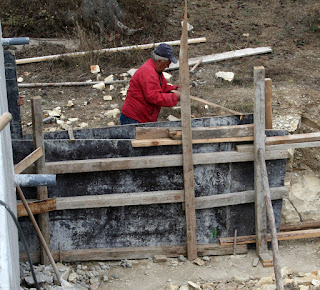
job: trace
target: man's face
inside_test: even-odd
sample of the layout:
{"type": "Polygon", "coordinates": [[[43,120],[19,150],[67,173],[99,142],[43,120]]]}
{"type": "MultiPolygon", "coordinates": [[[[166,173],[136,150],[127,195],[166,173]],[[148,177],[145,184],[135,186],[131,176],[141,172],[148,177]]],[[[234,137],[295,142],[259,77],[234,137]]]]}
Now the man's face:
{"type": "Polygon", "coordinates": [[[159,74],[160,73],[161,73],[167,68],[168,68],[171,62],[169,59],[167,62],[163,62],[159,60],[158,62],[158,66],[157,66],[159,74]]]}

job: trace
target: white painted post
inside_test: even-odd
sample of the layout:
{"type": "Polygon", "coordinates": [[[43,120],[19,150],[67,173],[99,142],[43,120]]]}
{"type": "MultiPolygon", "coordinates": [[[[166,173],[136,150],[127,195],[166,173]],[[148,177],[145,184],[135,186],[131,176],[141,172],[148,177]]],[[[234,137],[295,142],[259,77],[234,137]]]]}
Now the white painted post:
{"type": "MultiPolygon", "coordinates": [[[[0,285],[0,289],[19,289],[20,280],[19,275],[19,260],[18,237],[18,232],[14,222],[4,206],[0,205],[0,285]]],[[[16,212],[16,197],[13,176],[14,176],[13,159],[11,141],[10,128],[8,124],[0,133],[0,200],[6,203],[15,214],[16,212]]],[[[0,115],[8,111],[6,84],[4,62],[4,58],[2,42],[1,22],[0,24],[0,115]]]]}

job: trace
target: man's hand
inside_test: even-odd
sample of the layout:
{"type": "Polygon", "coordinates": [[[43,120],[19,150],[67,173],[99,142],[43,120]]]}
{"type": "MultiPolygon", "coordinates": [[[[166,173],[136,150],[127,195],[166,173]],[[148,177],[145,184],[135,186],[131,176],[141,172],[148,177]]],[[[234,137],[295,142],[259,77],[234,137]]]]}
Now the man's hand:
{"type": "Polygon", "coordinates": [[[176,90],[172,90],[171,92],[175,93],[175,94],[177,97],[177,101],[181,100],[180,99],[180,91],[176,90]]]}

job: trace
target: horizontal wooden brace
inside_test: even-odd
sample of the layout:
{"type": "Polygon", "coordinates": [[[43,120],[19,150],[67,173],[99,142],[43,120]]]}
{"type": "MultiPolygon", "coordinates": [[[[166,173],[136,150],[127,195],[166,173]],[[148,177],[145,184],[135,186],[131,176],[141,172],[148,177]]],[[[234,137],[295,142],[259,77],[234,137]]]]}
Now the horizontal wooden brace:
{"type": "MultiPolygon", "coordinates": [[[[39,214],[42,213],[56,210],[56,200],[55,198],[51,198],[51,199],[35,201],[28,202],[28,204],[32,213],[35,215],[35,214],[39,214]]],[[[23,204],[22,203],[18,203],[20,204],[17,204],[17,216],[20,217],[24,216],[28,216],[28,214],[23,204]]]]}
{"type": "MultiPolygon", "coordinates": [[[[177,257],[180,255],[186,256],[186,246],[178,246],[160,246],[138,247],[116,248],[95,249],[63,250],[59,253],[59,251],[52,251],[53,258],[57,261],[61,258],[63,262],[73,262],[88,261],[101,260],[99,261],[108,260],[137,259],[143,259],[152,258],[158,254],[162,254],[168,257],[177,257]]],[[[214,255],[218,256],[225,255],[229,255],[233,254],[233,246],[229,246],[225,247],[218,244],[204,244],[202,245],[197,245],[197,252],[199,256],[214,255]]],[[[247,245],[236,246],[236,254],[243,254],[247,253],[247,245]]],[[[32,253],[31,256],[32,260],[36,263],[40,261],[40,253],[32,253]]],[[[24,261],[28,260],[26,254],[20,254],[20,260],[24,261]]]]}
{"type": "MultiPolygon", "coordinates": [[[[291,231],[287,232],[283,232],[277,233],[277,237],[279,241],[282,240],[291,240],[300,239],[313,238],[320,237],[320,229],[310,229],[312,230],[291,231]]],[[[249,236],[240,236],[236,237],[236,244],[239,245],[243,244],[256,243],[256,237],[255,235],[251,235],[249,236]]],[[[220,238],[219,241],[220,245],[226,246],[229,245],[233,245],[234,241],[234,237],[228,237],[226,238],[220,238]]],[[[267,241],[270,242],[271,240],[271,235],[267,233],[267,241]]]]}
{"type": "MultiPolygon", "coordinates": [[[[184,190],[173,190],[171,191],[139,192],[135,193],[111,194],[88,196],[60,197],[56,198],[56,210],[79,209],[109,207],[157,204],[171,203],[184,202],[184,190]]],[[[250,191],[236,192],[195,198],[195,205],[196,209],[202,209],[227,206],[254,202],[255,198],[253,189],[250,191]]],[[[273,200],[280,199],[289,191],[286,187],[277,187],[275,188],[271,188],[271,197],[273,200]]]]}
{"type": "MultiPolygon", "coordinates": [[[[265,151],[279,150],[287,150],[292,148],[296,149],[301,148],[320,147],[320,141],[315,141],[311,142],[307,142],[295,143],[284,144],[270,145],[266,145],[265,151]]],[[[253,152],[253,145],[236,145],[236,148],[237,152],[253,152]]]]}
{"type": "MultiPolygon", "coordinates": [[[[119,170],[150,168],[173,167],[182,166],[182,154],[171,154],[169,155],[134,157],[109,158],[101,159],[78,160],[51,162],[47,162],[44,169],[44,173],[49,174],[64,174],[69,173],[92,172],[100,171],[119,170]]],[[[202,153],[197,153],[193,154],[193,161],[194,165],[207,164],[214,164],[234,162],[243,162],[254,161],[254,154],[250,152],[220,151],[222,152],[202,153]]],[[[266,160],[286,159],[290,157],[287,150],[275,150],[266,152],[266,160]]]]}

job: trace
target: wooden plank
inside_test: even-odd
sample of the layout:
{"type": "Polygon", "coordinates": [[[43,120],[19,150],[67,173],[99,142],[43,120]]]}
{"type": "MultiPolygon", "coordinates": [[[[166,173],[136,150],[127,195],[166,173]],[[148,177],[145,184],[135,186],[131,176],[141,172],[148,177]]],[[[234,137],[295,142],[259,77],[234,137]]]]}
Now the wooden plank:
{"type": "Polygon", "coordinates": [[[291,231],[305,229],[320,228],[320,221],[307,221],[309,222],[305,222],[294,224],[285,224],[281,225],[280,230],[281,231],[291,231]]]}
{"type": "Polygon", "coordinates": [[[7,124],[9,124],[12,119],[12,117],[11,113],[7,112],[3,113],[0,117],[0,132],[5,128],[7,124]]]}
{"type": "MultiPolygon", "coordinates": [[[[249,48],[232,51],[224,52],[225,53],[214,54],[203,56],[192,58],[190,58],[188,63],[190,67],[191,66],[195,65],[200,59],[203,63],[213,63],[225,60],[234,59],[243,57],[256,55],[260,54],[271,53],[273,48],[269,47],[259,47],[257,48],[249,48]]],[[[179,69],[179,62],[176,64],[171,63],[170,68],[169,66],[168,70],[174,70],[179,69]]]]}
{"type": "MultiPolygon", "coordinates": [[[[43,113],[41,103],[42,100],[40,96],[36,96],[31,99],[32,110],[33,138],[35,148],[42,148],[43,155],[35,162],[36,174],[43,174],[45,169],[45,152],[44,148],[43,125],[43,113]]],[[[50,248],[50,240],[49,217],[49,213],[41,213],[38,217],[39,226],[46,244],[50,248]]],[[[42,200],[48,199],[48,192],[46,186],[38,186],[37,189],[37,199],[42,200]]],[[[45,247],[41,246],[41,264],[49,264],[49,260],[46,254],[45,247]]]]}
{"type": "Polygon", "coordinates": [[[17,164],[14,167],[14,172],[15,174],[19,174],[25,170],[27,168],[41,157],[43,156],[43,149],[42,147],[38,147],[36,150],[31,153],[17,164]]]}
{"type": "MultiPolygon", "coordinates": [[[[173,167],[182,166],[182,154],[170,154],[172,155],[156,156],[130,157],[116,158],[81,160],[50,162],[46,162],[45,171],[46,174],[63,174],[70,173],[91,172],[115,170],[140,169],[145,168],[173,167]]],[[[213,164],[235,162],[245,162],[254,160],[254,155],[250,152],[222,151],[223,152],[201,153],[193,154],[193,161],[195,165],[202,164],[213,164]]],[[[266,151],[266,160],[286,159],[289,158],[289,154],[287,150],[266,151]]]]}
{"type": "Polygon", "coordinates": [[[73,130],[72,126],[68,126],[68,133],[69,139],[71,142],[75,141],[74,134],[73,135],[73,130]]]}
{"type": "MultiPolygon", "coordinates": [[[[201,209],[218,207],[234,205],[249,203],[255,203],[255,194],[253,190],[248,191],[223,194],[215,195],[211,196],[199,197],[196,198],[196,209],[201,209]]],[[[271,199],[273,200],[282,199],[283,196],[288,193],[288,189],[285,187],[279,187],[270,189],[271,193],[271,199]]]]}
{"type": "MultiPolygon", "coordinates": [[[[56,200],[55,198],[51,198],[51,199],[36,201],[28,202],[28,204],[33,215],[42,213],[56,210],[56,200]]],[[[22,203],[18,203],[20,204],[17,204],[17,215],[18,217],[27,216],[28,214],[23,204],[22,203]]]]}
{"type": "Polygon", "coordinates": [[[286,144],[296,143],[307,142],[320,141],[320,132],[314,132],[316,133],[296,134],[292,135],[280,136],[268,137],[266,141],[266,145],[286,144]]]}
{"type": "Polygon", "coordinates": [[[260,164],[261,171],[262,183],[263,188],[266,202],[268,220],[269,222],[269,226],[271,233],[271,238],[273,257],[274,270],[277,288],[277,289],[282,290],[283,288],[283,282],[281,272],[279,256],[278,242],[277,237],[277,232],[274,213],[272,204],[270,191],[266,164],[264,156],[264,149],[260,148],[258,151],[258,160],[260,164]]]}
{"type": "Polygon", "coordinates": [[[243,114],[243,113],[232,110],[222,106],[200,98],[192,96],[190,96],[191,99],[208,105],[212,107],[218,108],[222,110],[232,114],[234,115],[238,115],[242,116],[243,114]]]}
{"type": "MultiPolygon", "coordinates": [[[[320,141],[315,141],[313,142],[292,143],[286,144],[270,145],[266,145],[266,151],[279,150],[287,150],[292,148],[296,149],[301,148],[320,147],[320,141]]],[[[253,152],[253,145],[236,145],[236,148],[237,152],[253,152]]]]}
{"type": "MultiPolygon", "coordinates": [[[[21,59],[16,60],[16,64],[25,64],[37,62],[41,62],[51,60],[55,60],[66,57],[73,57],[89,55],[97,53],[111,53],[123,51],[149,49],[154,48],[162,43],[163,42],[158,42],[160,43],[154,43],[139,45],[128,46],[122,47],[110,48],[80,52],[67,53],[56,55],[52,55],[37,57],[21,59]]],[[[206,37],[203,37],[199,38],[189,39],[187,42],[191,44],[196,43],[206,42],[206,37]]],[[[173,45],[180,45],[180,40],[175,40],[177,41],[173,41],[165,42],[168,44],[172,46],[173,45]]]]}
{"type": "Polygon", "coordinates": [[[192,260],[196,259],[197,255],[196,219],[195,214],[195,205],[194,182],[193,160],[192,143],[191,118],[191,109],[189,79],[188,54],[187,9],[187,0],[185,0],[184,15],[183,25],[179,58],[180,62],[179,69],[181,97],[181,119],[182,135],[183,169],[184,181],[185,203],[186,227],[187,255],[188,259],[192,260]]]}
{"type": "Polygon", "coordinates": [[[266,78],[265,81],[265,129],[272,129],[272,82],[270,78],[266,78]]]}
{"type": "MultiPolygon", "coordinates": [[[[219,126],[203,127],[192,127],[192,138],[194,139],[211,138],[232,137],[249,136],[253,136],[253,124],[246,124],[242,125],[219,126]]],[[[177,127],[136,127],[136,140],[155,139],[166,138],[181,139],[181,128],[177,127]]]]}
{"type": "MultiPolygon", "coordinates": [[[[174,246],[160,246],[117,248],[108,248],[86,249],[61,251],[62,261],[65,262],[96,261],[120,260],[127,259],[145,259],[152,258],[156,255],[163,254],[170,258],[177,257],[180,255],[186,255],[187,251],[185,245],[176,245],[174,246]]],[[[197,250],[200,256],[213,255],[211,256],[231,255],[233,252],[233,247],[229,246],[225,247],[218,244],[204,244],[200,245],[197,245],[197,250]]],[[[239,245],[236,250],[236,254],[245,254],[248,252],[247,245],[239,245]]],[[[31,257],[34,262],[38,262],[40,257],[38,253],[31,253],[31,257]]],[[[55,260],[59,261],[59,251],[53,251],[52,253],[55,260]]],[[[20,255],[20,261],[27,261],[27,257],[24,253],[20,255]]]]}
{"type": "Polygon", "coordinates": [[[142,192],[134,193],[111,194],[88,196],[84,196],[62,197],[56,198],[56,210],[77,209],[93,208],[106,207],[111,207],[139,205],[160,204],[169,203],[184,202],[184,190],[173,190],[171,191],[142,192]]]}
{"type": "MultiPolygon", "coordinates": [[[[311,229],[309,230],[303,230],[295,231],[283,232],[277,233],[277,238],[279,241],[284,240],[291,240],[302,239],[315,238],[320,237],[320,229],[311,229]]],[[[256,236],[254,235],[251,235],[247,236],[238,236],[236,241],[237,245],[255,243],[256,241],[256,236]]],[[[233,245],[234,239],[233,237],[228,237],[226,238],[220,238],[219,241],[220,245],[225,246],[229,245],[233,245]]],[[[271,240],[271,235],[267,233],[266,238],[269,243],[271,240]]]]}
{"type": "MultiPolygon", "coordinates": [[[[253,136],[254,132],[254,124],[247,124],[245,125],[222,126],[208,127],[200,127],[192,128],[192,139],[202,139],[221,138],[225,138],[244,137],[253,136]]],[[[182,134],[180,129],[177,130],[169,128],[169,135],[172,139],[176,140],[180,140],[182,134]]]]}
{"type": "Polygon", "coordinates": [[[152,139],[165,138],[169,138],[169,129],[171,128],[161,127],[136,127],[136,140],[152,139]]]}
{"type": "MultiPolygon", "coordinates": [[[[56,199],[56,210],[78,209],[125,206],[140,205],[175,203],[184,202],[184,190],[173,190],[171,191],[139,192],[134,193],[110,194],[90,196],[57,197],[56,199]]],[[[215,195],[195,198],[195,209],[201,209],[219,207],[241,204],[254,202],[254,191],[236,192],[232,193],[215,195]]],[[[276,188],[271,188],[271,197],[273,200],[280,199],[289,191],[286,187],[278,187],[276,188]]]]}
{"type": "MultiPolygon", "coordinates": [[[[166,146],[179,145],[183,144],[181,140],[173,140],[169,138],[164,138],[160,139],[155,139],[137,140],[133,140],[131,141],[132,147],[145,147],[162,146],[166,146]]],[[[219,138],[197,139],[192,139],[191,142],[193,144],[200,144],[217,143],[238,142],[242,142],[253,141],[255,137],[251,136],[246,136],[248,137],[233,137],[219,138]]]]}
{"type": "Polygon", "coordinates": [[[267,228],[266,205],[264,197],[264,192],[262,187],[261,168],[260,164],[258,160],[258,150],[261,149],[265,152],[265,71],[264,67],[260,66],[261,67],[254,67],[254,88],[255,92],[254,105],[254,164],[254,185],[256,198],[255,205],[255,222],[256,244],[257,253],[260,259],[263,260],[261,255],[267,255],[268,251],[266,238],[267,228]]]}
{"type": "Polygon", "coordinates": [[[196,64],[190,69],[190,74],[193,74],[194,73],[196,68],[202,63],[202,62],[201,58],[200,60],[198,60],[196,64]]]}

